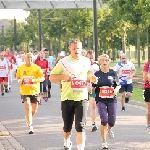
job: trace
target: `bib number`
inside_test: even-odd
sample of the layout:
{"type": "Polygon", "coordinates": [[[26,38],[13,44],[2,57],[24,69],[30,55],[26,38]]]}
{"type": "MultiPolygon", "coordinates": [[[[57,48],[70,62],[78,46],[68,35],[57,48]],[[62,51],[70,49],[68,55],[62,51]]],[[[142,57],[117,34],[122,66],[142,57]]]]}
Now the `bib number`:
{"type": "Polygon", "coordinates": [[[32,86],[33,82],[32,81],[33,77],[31,76],[25,76],[23,80],[24,85],[27,86],[32,86]]]}
{"type": "Polygon", "coordinates": [[[122,75],[125,76],[129,76],[131,72],[130,70],[122,70],[122,75]]]}
{"type": "Polygon", "coordinates": [[[75,90],[80,90],[86,88],[87,88],[87,81],[85,80],[72,80],[71,83],[71,88],[75,90]]]}
{"type": "Polygon", "coordinates": [[[99,97],[104,98],[113,98],[114,96],[114,88],[112,87],[100,87],[99,97]]]}

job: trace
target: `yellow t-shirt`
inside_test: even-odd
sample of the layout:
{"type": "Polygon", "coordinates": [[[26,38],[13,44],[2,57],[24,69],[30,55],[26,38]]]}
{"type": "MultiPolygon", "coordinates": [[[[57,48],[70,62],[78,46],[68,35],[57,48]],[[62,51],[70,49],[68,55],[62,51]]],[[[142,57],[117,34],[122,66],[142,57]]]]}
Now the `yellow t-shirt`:
{"type": "MultiPolygon", "coordinates": [[[[79,59],[78,60],[74,59],[70,56],[66,56],[65,58],[61,59],[53,69],[51,72],[51,74],[68,74],[68,73],[76,77],[75,79],[83,80],[83,81],[87,80],[87,72],[91,70],[90,64],[90,60],[87,58],[83,56],[79,57],[79,59]]],[[[79,89],[73,89],[71,86],[71,82],[68,82],[62,81],[61,98],[62,101],[69,100],[79,101],[81,100],[88,99],[88,93],[87,88],[79,89]]]]}
{"type": "Polygon", "coordinates": [[[39,78],[44,77],[44,75],[40,67],[35,64],[32,64],[32,65],[28,67],[23,64],[23,65],[18,68],[17,71],[16,76],[25,82],[23,83],[25,84],[20,85],[20,94],[23,95],[35,95],[40,93],[40,82],[32,82],[32,79],[36,79],[39,78]]]}

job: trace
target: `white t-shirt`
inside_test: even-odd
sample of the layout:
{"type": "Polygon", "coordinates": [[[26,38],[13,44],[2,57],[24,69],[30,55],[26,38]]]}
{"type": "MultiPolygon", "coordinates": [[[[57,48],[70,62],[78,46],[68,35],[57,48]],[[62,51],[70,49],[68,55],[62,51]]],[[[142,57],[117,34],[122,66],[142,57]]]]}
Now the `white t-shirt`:
{"type": "Polygon", "coordinates": [[[95,62],[96,63],[91,64],[91,71],[92,69],[93,74],[100,69],[99,65],[95,62]]]}
{"type": "Polygon", "coordinates": [[[121,63],[123,62],[118,62],[115,67],[114,70],[115,71],[122,75],[119,79],[120,84],[128,84],[132,83],[132,79],[129,79],[129,75],[130,75],[132,70],[135,70],[135,66],[132,62],[128,61],[127,62],[126,64],[121,63]]]}
{"type": "Polygon", "coordinates": [[[38,55],[34,55],[33,58],[33,62],[37,59],[38,55]]]}
{"type": "Polygon", "coordinates": [[[17,68],[16,69],[25,63],[24,61],[21,60],[23,59],[17,58],[16,61],[17,68]]]}
{"type": "Polygon", "coordinates": [[[4,60],[0,60],[0,77],[7,77],[8,75],[10,63],[9,62],[5,57],[4,60]]]}

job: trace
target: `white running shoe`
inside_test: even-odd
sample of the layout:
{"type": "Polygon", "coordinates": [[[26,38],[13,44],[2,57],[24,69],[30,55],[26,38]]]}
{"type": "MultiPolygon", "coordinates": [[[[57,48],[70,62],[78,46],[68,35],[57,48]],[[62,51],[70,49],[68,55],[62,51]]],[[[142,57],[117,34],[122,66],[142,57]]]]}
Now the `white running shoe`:
{"type": "Polygon", "coordinates": [[[108,145],[106,141],[105,143],[102,143],[102,149],[108,149],[108,145]]]}
{"type": "Polygon", "coordinates": [[[146,133],[150,133],[150,126],[147,125],[146,128],[146,133]]]}
{"type": "Polygon", "coordinates": [[[111,129],[109,130],[108,131],[108,137],[111,139],[115,138],[114,137],[114,133],[111,129]]]}
{"type": "Polygon", "coordinates": [[[33,134],[33,127],[31,126],[29,126],[29,134],[33,134]]]}
{"type": "Polygon", "coordinates": [[[71,150],[72,146],[72,142],[70,142],[70,146],[68,147],[64,146],[63,150],[71,150]]]}

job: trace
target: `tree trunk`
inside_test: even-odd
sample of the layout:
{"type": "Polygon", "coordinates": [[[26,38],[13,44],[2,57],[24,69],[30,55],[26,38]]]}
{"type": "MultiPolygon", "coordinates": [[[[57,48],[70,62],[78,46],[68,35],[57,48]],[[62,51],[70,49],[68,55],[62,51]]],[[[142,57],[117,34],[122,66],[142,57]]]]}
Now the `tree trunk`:
{"type": "Polygon", "coordinates": [[[140,67],[140,29],[138,24],[137,27],[137,46],[138,60],[138,67],[140,67]]]}
{"type": "Polygon", "coordinates": [[[126,51],[126,34],[125,27],[123,27],[122,34],[122,49],[125,54],[126,51]]]}

